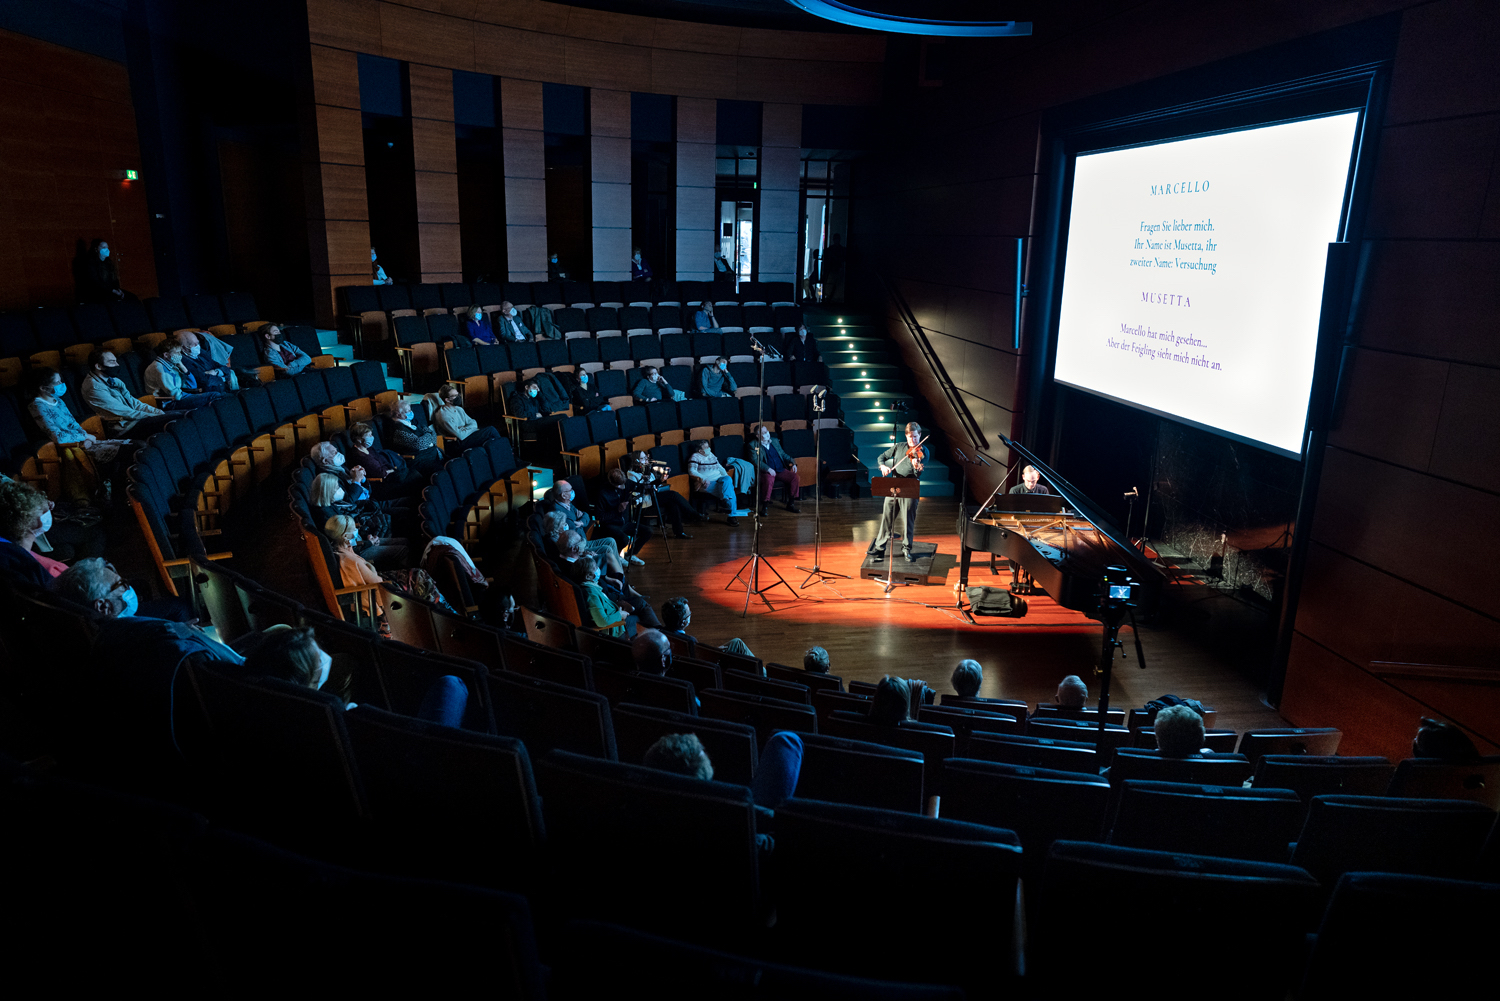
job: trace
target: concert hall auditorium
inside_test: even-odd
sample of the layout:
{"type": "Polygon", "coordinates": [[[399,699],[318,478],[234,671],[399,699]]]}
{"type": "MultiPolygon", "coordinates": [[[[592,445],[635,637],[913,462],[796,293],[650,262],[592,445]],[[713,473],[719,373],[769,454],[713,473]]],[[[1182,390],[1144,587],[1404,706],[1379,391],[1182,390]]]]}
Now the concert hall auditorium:
{"type": "Polygon", "coordinates": [[[1500,941],[1500,4],[1461,0],[5,0],[0,3],[0,794],[10,977],[15,989],[245,997],[308,990],[472,991],[519,1001],[643,998],[766,1001],[1062,1001],[1098,998],[1156,961],[1217,998],[1273,1001],[1467,994],[1460,971],[1500,941]]]}

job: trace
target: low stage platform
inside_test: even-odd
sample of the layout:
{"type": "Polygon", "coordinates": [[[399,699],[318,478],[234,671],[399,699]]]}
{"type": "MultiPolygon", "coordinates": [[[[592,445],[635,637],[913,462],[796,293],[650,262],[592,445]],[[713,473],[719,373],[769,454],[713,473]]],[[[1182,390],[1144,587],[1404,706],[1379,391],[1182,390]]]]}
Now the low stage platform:
{"type": "Polygon", "coordinates": [[[893,579],[897,584],[916,585],[943,585],[947,576],[947,567],[934,568],[939,559],[937,544],[917,541],[912,545],[913,561],[908,563],[899,552],[894,553],[893,561],[886,558],[878,559],[867,555],[859,570],[859,577],[863,579],[885,579],[889,568],[893,579]]]}

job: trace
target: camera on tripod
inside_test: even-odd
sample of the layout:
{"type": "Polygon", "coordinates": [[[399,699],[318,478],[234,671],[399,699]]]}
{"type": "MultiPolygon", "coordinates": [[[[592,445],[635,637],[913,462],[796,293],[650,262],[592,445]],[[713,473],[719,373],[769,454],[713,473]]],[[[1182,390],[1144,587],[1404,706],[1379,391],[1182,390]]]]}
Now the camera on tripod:
{"type": "Polygon", "coordinates": [[[1105,569],[1101,582],[1101,588],[1098,598],[1100,612],[1118,614],[1126,609],[1135,607],[1139,584],[1124,567],[1112,566],[1105,569]]]}

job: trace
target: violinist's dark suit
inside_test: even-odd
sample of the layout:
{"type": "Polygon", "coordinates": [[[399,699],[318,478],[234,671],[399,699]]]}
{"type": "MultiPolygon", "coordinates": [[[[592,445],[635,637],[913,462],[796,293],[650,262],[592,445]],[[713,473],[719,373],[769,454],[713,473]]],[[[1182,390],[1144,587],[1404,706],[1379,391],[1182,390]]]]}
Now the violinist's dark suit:
{"type": "MultiPolygon", "coordinates": [[[[887,497],[885,501],[877,536],[867,553],[878,558],[884,556],[886,546],[891,539],[892,529],[898,525],[897,518],[899,513],[899,527],[904,557],[910,562],[917,510],[916,499],[887,497]]],[[[891,470],[890,475],[901,477],[917,477],[920,471],[919,467],[908,454],[908,444],[905,440],[883,451],[878,460],[879,464],[891,470]]],[[[930,457],[929,449],[920,445],[915,451],[920,453],[920,463],[925,463],[930,457]]]]}

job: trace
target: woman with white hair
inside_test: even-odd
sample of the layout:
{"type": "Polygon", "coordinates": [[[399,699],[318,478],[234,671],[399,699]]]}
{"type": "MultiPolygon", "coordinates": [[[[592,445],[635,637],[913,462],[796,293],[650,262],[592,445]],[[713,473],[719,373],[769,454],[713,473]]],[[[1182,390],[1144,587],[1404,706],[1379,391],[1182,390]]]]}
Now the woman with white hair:
{"type": "Polygon", "coordinates": [[[585,540],[584,551],[600,562],[602,571],[608,576],[620,577],[624,570],[615,541],[604,534],[594,539],[587,539],[587,530],[593,523],[593,517],[578,504],[574,485],[568,479],[561,479],[544,494],[542,508],[545,512],[543,526],[548,529],[547,515],[558,514],[563,518],[562,527],[555,536],[548,536],[554,543],[563,532],[570,530],[578,532],[585,540]]]}
{"type": "Polygon", "coordinates": [[[333,475],[323,473],[314,477],[309,493],[309,503],[315,524],[325,525],[335,517],[346,517],[357,529],[357,538],[350,544],[354,551],[364,559],[387,569],[396,569],[406,565],[408,557],[408,547],[403,541],[389,537],[391,522],[389,515],[374,508],[368,501],[350,502],[347,498],[343,487],[333,475]]]}

